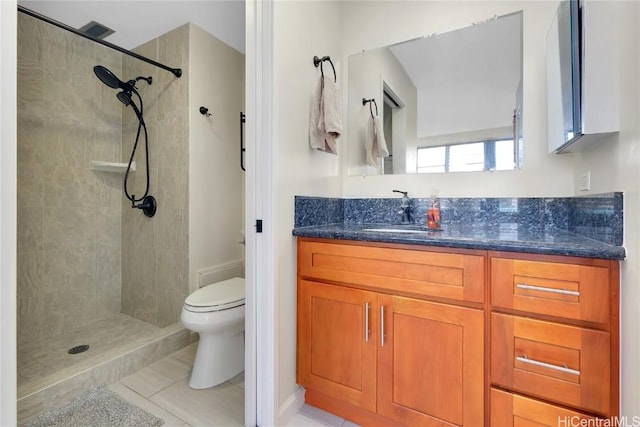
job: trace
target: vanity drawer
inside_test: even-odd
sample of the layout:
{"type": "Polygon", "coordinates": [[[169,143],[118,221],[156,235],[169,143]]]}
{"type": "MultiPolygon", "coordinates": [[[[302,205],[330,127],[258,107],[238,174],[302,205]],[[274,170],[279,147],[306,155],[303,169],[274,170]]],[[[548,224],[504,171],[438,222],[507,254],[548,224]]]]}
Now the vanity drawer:
{"type": "Polygon", "coordinates": [[[606,415],[610,413],[610,333],[600,331],[514,316],[493,313],[491,319],[491,383],[519,392],[564,404],[583,410],[606,415]]]}
{"type": "Polygon", "coordinates": [[[490,259],[491,265],[491,301],[493,306],[546,315],[607,324],[610,320],[610,298],[611,290],[609,267],[500,258],[494,257],[490,259]]]}
{"type": "Polygon", "coordinates": [[[298,239],[298,272],[301,277],[318,279],[356,285],[404,294],[430,296],[475,302],[484,302],[485,266],[485,256],[465,253],[447,252],[347,244],[298,239]]]}
{"type": "Polygon", "coordinates": [[[554,405],[542,402],[537,400],[495,389],[491,389],[491,402],[490,406],[491,410],[490,425],[494,427],[556,427],[560,425],[596,425],[594,421],[589,421],[595,424],[585,424],[589,422],[581,420],[595,420],[595,417],[584,414],[554,405]]]}

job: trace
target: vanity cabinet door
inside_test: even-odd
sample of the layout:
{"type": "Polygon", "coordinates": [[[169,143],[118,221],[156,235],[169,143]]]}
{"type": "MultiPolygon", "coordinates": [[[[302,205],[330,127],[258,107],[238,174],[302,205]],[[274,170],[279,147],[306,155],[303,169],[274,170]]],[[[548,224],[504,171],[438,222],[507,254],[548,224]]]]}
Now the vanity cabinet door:
{"type": "Polygon", "coordinates": [[[378,338],[378,414],[407,426],[482,425],[484,421],[484,352],[483,311],[474,309],[408,298],[380,294],[378,298],[381,334],[378,338]]]}
{"type": "Polygon", "coordinates": [[[376,293],[304,280],[298,280],[298,344],[297,351],[298,375],[297,382],[308,388],[373,412],[376,410],[376,374],[377,316],[374,308],[378,305],[376,293]]]}

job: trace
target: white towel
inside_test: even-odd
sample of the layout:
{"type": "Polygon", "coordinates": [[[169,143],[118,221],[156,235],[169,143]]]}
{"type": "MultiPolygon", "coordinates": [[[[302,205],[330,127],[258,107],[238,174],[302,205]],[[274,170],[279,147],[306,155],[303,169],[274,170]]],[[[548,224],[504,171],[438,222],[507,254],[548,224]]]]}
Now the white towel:
{"type": "Polygon", "coordinates": [[[341,98],[339,89],[336,83],[330,78],[325,80],[321,77],[318,82],[312,101],[310,116],[310,144],[312,148],[328,152],[333,154],[337,154],[337,140],[340,136],[342,132],[342,117],[341,98]]]}
{"type": "Polygon", "coordinates": [[[367,121],[367,127],[365,143],[366,163],[371,166],[378,166],[378,159],[389,156],[388,150],[381,124],[379,119],[376,115],[367,121]]]}

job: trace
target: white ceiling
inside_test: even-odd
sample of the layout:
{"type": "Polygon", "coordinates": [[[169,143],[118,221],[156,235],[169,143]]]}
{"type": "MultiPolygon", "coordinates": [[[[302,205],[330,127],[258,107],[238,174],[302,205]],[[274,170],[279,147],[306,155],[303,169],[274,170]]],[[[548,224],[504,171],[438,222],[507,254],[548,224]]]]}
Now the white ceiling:
{"type": "Polygon", "coordinates": [[[467,82],[468,86],[480,85],[514,92],[520,81],[522,73],[522,16],[516,13],[485,22],[481,25],[475,25],[454,31],[395,45],[389,48],[405,69],[414,84],[419,90],[452,81],[467,82]]]}
{"type": "Polygon", "coordinates": [[[19,0],[17,4],[75,28],[79,28],[93,20],[116,31],[104,40],[127,49],[131,49],[144,43],[186,23],[191,22],[242,53],[245,51],[245,0],[158,1],[154,0],[123,1],[71,0],[63,1],[53,0],[39,1],[19,0]]]}

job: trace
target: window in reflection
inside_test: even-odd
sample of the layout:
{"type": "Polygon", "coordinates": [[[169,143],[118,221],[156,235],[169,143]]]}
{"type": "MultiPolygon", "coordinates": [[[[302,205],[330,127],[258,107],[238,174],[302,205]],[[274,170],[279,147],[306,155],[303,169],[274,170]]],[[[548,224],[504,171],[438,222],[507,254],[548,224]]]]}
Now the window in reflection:
{"type": "Polygon", "coordinates": [[[514,156],[514,142],[512,139],[496,140],[495,143],[495,170],[504,170],[515,169],[516,166],[514,156]]]}
{"type": "Polygon", "coordinates": [[[446,159],[448,146],[440,146],[439,147],[419,148],[417,151],[417,167],[418,173],[426,173],[445,172],[446,159]]]}
{"type": "Polygon", "coordinates": [[[474,143],[455,145],[449,146],[449,157],[447,167],[447,171],[455,172],[468,171],[481,171],[485,169],[484,166],[485,162],[484,143],[480,142],[481,143],[474,143]]]}
{"type": "Polygon", "coordinates": [[[417,173],[455,172],[472,171],[510,170],[515,168],[514,149],[514,143],[512,139],[497,140],[440,146],[417,148],[417,173]]]}

